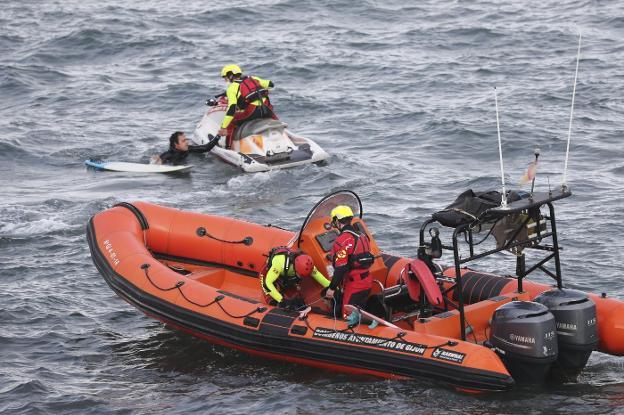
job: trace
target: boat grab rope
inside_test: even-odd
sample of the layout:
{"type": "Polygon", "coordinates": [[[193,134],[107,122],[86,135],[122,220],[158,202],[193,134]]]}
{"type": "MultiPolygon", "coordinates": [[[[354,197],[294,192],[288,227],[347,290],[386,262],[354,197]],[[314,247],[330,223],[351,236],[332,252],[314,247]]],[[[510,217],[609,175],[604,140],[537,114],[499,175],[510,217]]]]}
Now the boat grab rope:
{"type": "Polygon", "coordinates": [[[247,236],[240,240],[234,241],[227,240],[221,239],[212,235],[208,233],[204,227],[201,227],[197,228],[196,233],[199,237],[208,237],[215,240],[223,243],[238,244],[243,244],[247,246],[249,246],[253,244],[253,239],[251,236],[247,236]]]}
{"type": "Polygon", "coordinates": [[[260,313],[266,311],[266,307],[260,306],[243,315],[234,315],[227,311],[220,302],[226,297],[223,295],[216,296],[213,300],[205,304],[200,304],[188,298],[180,288],[185,284],[185,281],[178,281],[173,286],[166,288],[161,287],[154,282],[151,278],[148,271],[150,264],[144,263],[140,267],[144,272],[147,279],[153,286],[162,291],[169,291],[177,289],[185,300],[192,304],[202,308],[211,306],[216,303],[226,315],[232,318],[239,319],[247,317],[257,312],[260,313]]]}
{"type": "MultiPolygon", "coordinates": [[[[234,315],[227,311],[220,302],[226,297],[223,295],[216,296],[213,300],[205,304],[199,304],[188,298],[181,289],[186,281],[178,281],[173,286],[166,288],[161,287],[154,282],[151,278],[148,271],[150,264],[145,263],[140,266],[149,282],[156,288],[165,292],[177,289],[185,300],[192,304],[202,308],[217,304],[222,311],[230,317],[238,319],[248,317],[256,312],[261,313],[266,311],[266,307],[260,306],[243,315],[234,315]]],[[[361,314],[357,325],[350,325],[346,328],[342,330],[336,330],[335,325],[338,320],[335,314],[335,306],[334,308],[334,332],[344,333],[353,335],[362,344],[373,346],[382,346],[391,341],[399,341],[405,343],[410,343],[403,339],[408,334],[404,331],[400,331],[394,338],[381,339],[376,343],[370,343],[370,338],[364,338],[353,329],[361,323],[361,314]]],[[[432,346],[422,345],[425,349],[432,349],[445,346],[454,346],[459,343],[453,340],[449,340],[444,343],[432,346]]],[[[307,315],[299,318],[313,333],[317,330],[310,325],[307,315]]],[[[322,297],[309,304],[312,305],[324,299],[322,297]]]]}

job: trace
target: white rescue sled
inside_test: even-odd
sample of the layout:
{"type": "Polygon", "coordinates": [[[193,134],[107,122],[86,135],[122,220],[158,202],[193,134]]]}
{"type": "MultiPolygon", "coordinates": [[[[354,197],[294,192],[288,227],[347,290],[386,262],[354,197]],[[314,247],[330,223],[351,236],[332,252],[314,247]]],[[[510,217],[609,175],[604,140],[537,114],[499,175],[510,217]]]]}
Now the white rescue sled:
{"type": "MultiPolygon", "coordinates": [[[[270,119],[260,119],[247,122],[236,129],[231,149],[225,149],[225,138],[221,139],[218,145],[212,149],[212,153],[228,163],[236,166],[247,172],[260,172],[293,167],[305,164],[320,162],[328,158],[328,153],[310,139],[294,134],[286,129],[287,125],[281,121],[270,119]]],[[[209,142],[211,137],[217,134],[226,111],[227,100],[223,98],[214,106],[209,107],[207,111],[195,129],[193,140],[196,144],[205,144],[209,142]]]]}

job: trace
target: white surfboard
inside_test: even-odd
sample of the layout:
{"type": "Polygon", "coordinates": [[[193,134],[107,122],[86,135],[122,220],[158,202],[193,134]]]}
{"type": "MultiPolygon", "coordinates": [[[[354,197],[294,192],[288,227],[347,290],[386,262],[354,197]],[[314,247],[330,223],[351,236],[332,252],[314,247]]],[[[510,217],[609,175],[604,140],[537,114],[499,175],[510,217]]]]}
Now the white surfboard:
{"type": "Polygon", "coordinates": [[[103,170],[121,172],[144,173],[163,173],[186,172],[192,169],[193,165],[182,165],[176,166],[172,165],[150,164],[123,162],[109,162],[97,160],[86,160],[85,165],[99,170],[103,170]]]}

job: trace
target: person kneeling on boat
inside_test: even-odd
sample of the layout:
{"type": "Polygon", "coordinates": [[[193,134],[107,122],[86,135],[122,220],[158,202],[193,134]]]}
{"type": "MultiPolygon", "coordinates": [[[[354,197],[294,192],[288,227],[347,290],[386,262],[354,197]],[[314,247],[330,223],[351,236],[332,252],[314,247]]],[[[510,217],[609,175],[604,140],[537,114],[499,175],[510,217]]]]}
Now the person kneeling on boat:
{"type": "Polygon", "coordinates": [[[299,309],[304,307],[305,303],[299,292],[301,279],[311,277],[324,288],[330,285],[329,280],[315,268],[311,257],[299,251],[294,251],[285,247],[274,248],[270,253],[268,260],[260,274],[262,287],[267,304],[277,305],[283,308],[294,309],[299,309]]]}
{"type": "Polygon", "coordinates": [[[334,299],[335,315],[347,319],[350,325],[357,323],[362,319],[358,312],[350,312],[343,306],[350,305],[363,309],[366,303],[372,287],[373,279],[368,269],[373,265],[374,257],[370,251],[370,242],[367,236],[358,232],[351,224],[354,215],[352,209],[345,205],[339,205],[331,211],[331,224],[340,231],[334,242],[331,253],[334,271],[329,288],[324,294],[326,298],[334,299]]]}
{"type": "Polygon", "coordinates": [[[235,128],[247,121],[264,118],[272,118],[278,120],[273,111],[272,105],[269,99],[269,89],[275,87],[272,81],[263,79],[255,76],[243,76],[241,68],[236,65],[227,65],[222,68],[221,76],[228,84],[225,94],[228,100],[228,106],[218,134],[226,137],[226,148],[230,149],[233,140],[235,128]]]}
{"type": "Polygon", "coordinates": [[[180,131],[176,131],[169,137],[170,146],[168,150],[160,155],[161,156],[156,155],[152,157],[151,162],[153,164],[161,164],[182,165],[186,163],[186,159],[189,153],[205,153],[211,151],[214,146],[218,143],[220,137],[216,136],[208,143],[201,145],[189,145],[188,140],[184,133],[180,131]]]}

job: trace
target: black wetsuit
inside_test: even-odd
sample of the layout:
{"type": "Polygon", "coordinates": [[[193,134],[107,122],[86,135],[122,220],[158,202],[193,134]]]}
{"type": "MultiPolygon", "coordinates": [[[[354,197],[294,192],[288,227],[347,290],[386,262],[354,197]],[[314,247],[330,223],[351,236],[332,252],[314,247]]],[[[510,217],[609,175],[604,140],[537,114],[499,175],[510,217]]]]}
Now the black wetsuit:
{"type": "Polygon", "coordinates": [[[160,157],[162,164],[177,165],[182,165],[186,163],[186,159],[189,153],[205,153],[210,151],[216,145],[218,140],[212,139],[209,143],[201,145],[188,145],[188,151],[183,151],[173,148],[171,148],[165,152],[160,155],[160,157]]]}

